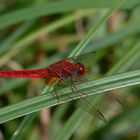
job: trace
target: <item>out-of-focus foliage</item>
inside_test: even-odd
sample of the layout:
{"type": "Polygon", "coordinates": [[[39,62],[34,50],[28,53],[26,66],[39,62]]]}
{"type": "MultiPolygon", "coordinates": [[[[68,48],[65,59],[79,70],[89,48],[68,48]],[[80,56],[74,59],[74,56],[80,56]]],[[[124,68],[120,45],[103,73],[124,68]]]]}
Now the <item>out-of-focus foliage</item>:
{"type": "MultiPolygon", "coordinates": [[[[84,111],[72,105],[74,101],[60,105],[53,105],[57,104],[57,98],[47,95],[45,85],[43,79],[8,79],[0,78],[0,113],[0,121],[5,123],[0,123],[0,139],[2,140],[11,138],[13,140],[17,139],[34,140],[43,140],[70,139],[75,140],[79,139],[84,140],[99,140],[103,139],[116,140],[129,139],[131,140],[140,138],[140,95],[139,97],[140,88],[138,84],[140,75],[139,68],[140,70],[140,20],[139,16],[140,10],[140,0],[126,1],[121,5],[121,0],[117,0],[115,5],[113,0],[104,1],[102,0],[49,0],[0,0],[0,64],[1,70],[14,69],[26,69],[45,68],[51,64],[61,59],[65,59],[72,54],[77,54],[84,53],[88,51],[96,51],[96,56],[92,59],[85,62],[89,65],[88,74],[89,79],[95,84],[94,89],[102,93],[102,87],[109,91],[101,95],[93,95],[89,97],[92,102],[104,115],[107,119],[107,124],[94,117],[84,111]],[[44,106],[54,106],[49,108],[43,110],[44,106]],[[94,79],[99,79],[98,84],[94,83],[94,79]],[[46,91],[43,96],[37,95],[46,91]],[[31,113],[35,111],[35,113],[24,116],[27,113],[31,113]],[[111,12],[110,9],[114,6],[116,6],[111,12]],[[121,100],[121,104],[116,101],[119,99],[121,100]],[[111,74],[115,77],[110,78],[111,74]],[[115,8],[119,8],[119,10],[114,10],[115,8]],[[78,45],[79,49],[75,49],[78,45]],[[123,72],[117,77],[115,76],[123,72]],[[125,76],[124,80],[121,76],[125,76]]],[[[89,86],[87,93],[92,91],[89,86]]],[[[85,84],[82,88],[87,87],[85,84]]]]}

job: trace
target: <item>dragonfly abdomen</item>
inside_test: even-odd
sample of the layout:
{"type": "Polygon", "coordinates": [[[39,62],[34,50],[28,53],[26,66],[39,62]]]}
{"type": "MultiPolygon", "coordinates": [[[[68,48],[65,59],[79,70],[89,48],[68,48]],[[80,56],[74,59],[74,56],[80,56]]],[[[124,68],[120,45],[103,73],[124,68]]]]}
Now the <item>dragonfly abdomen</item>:
{"type": "Polygon", "coordinates": [[[0,71],[0,77],[9,78],[44,78],[48,77],[48,69],[39,69],[37,70],[14,70],[4,71],[0,71]]]}

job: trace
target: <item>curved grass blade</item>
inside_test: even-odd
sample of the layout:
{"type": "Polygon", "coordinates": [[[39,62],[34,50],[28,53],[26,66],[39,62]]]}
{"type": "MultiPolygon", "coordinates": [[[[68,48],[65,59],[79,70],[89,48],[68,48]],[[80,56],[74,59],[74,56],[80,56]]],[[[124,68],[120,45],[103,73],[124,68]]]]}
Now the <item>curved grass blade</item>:
{"type": "MultiPolygon", "coordinates": [[[[16,104],[7,106],[0,109],[0,123],[2,123],[27,114],[38,111],[44,108],[50,107],[58,104],[58,102],[55,97],[51,95],[52,93],[50,92],[49,94],[45,94],[35,97],[26,100],[16,104]]],[[[101,89],[102,90],[93,92],[92,87],[93,86],[80,84],[77,86],[79,90],[86,90],[86,95],[83,95],[77,94],[72,98],[74,99],[78,99],[82,97],[98,94],[115,89],[121,88],[134,85],[140,84],[140,70],[136,70],[138,71],[135,71],[119,74],[112,76],[111,76],[97,80],[91,81],[89,82],[91,85],[96,83],[96,85],[101,87],[101,89]]],[[[60,103],[64,103],[73,100],[67,97],[69,96],[66,94],[71,94],[71,90],[68,88],[66,88],[61,91],[65,93],[65,94],[59,96],[60,103]]]]}

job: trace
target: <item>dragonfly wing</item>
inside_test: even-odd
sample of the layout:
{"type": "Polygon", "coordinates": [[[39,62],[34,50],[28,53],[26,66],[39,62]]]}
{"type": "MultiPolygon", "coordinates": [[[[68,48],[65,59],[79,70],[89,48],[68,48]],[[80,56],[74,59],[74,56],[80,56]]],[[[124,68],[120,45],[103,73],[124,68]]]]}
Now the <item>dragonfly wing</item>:
{"type": "MultiPolygon", "coordinates": [[[[82,97],[78,100],[80,101],[76,104],[74,104],[91,115],[97,118],[98,119],[103,120],[101,121],[107,122],[106,118],[104,116],[96,107],[83,97],[82,97]]],[[[68,97],[72,99],[74,98],[75,94],[81,94],[80,91],[76,91],[72,90],[73,93],[67,94],[68,97]]],[[[55,87],[55,95],[57,96],[55,96],[59,102],[58,94],[56,94],[57,92],[55,87]]],[[[65,81],[64,83],[63,81],[63,84],[68,86],[65,81]]],[[[56,85],[57,88],[57,86],[60,87],[60,85],[56,85]]]]}
{"type": "Polygon", "coordinates": [[[96,53],[97,52],[86,52],[88,53],[81,54],[77,56],[70,57],[66,60],[70,60],[73,61],[75,63],[81,63],[87,67],[85,68],[91,67],[89,66],[93,65],[93,60],[95,59],[96,53]],[[92,61],[91,62],[91,60],[92,60],[92,61]],[[89,62],[90,62],[90,63],[89,64],[89,62]]]}
{"type": "Polygon", "coordinates": [[[103,114],[92,104],[87,100],[85,98],[81,98],[77,105],[82,109],[86,111],[93,116],[105,122],[107,122],[107,121],[103,114]]]}
{"type": "MultiPolygon", "coordinates": [[[[107,122],[107,121],[103,114],[93,105],[87,100],[83,97],[81,97],[80,100],[81,104],[77,104],[79,107],[86,111],[90,114],[101,120],[105,122],[107,122]]],[[[61,79],[65,85],[71,87],[72,91],[72,93],[67,95],[69,96],[69,97],[73,99],[74,95],[77,94],[85,95],[85,93],[84,92],[79,90],[75,87],[74,87],[68,83],[65,79],[61,79]]]]}

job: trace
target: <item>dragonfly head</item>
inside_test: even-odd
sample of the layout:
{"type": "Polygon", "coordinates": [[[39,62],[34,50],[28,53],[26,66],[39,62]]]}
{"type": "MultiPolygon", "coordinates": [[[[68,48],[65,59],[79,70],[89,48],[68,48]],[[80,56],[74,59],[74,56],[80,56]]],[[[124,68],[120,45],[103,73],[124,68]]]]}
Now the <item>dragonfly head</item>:
{"type": "Polygon", "coordinates": [[[85,75],[87,70],[85,66],[84,65],[80,63],[76,63],[76,65],[75,63],[76,69],[78,73],[78,74],[83,75],[85,75]]]}

